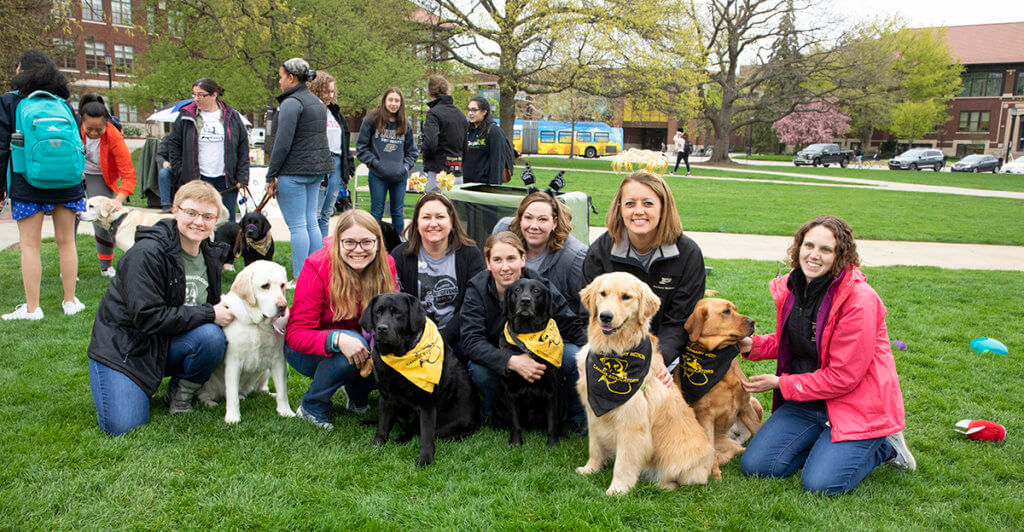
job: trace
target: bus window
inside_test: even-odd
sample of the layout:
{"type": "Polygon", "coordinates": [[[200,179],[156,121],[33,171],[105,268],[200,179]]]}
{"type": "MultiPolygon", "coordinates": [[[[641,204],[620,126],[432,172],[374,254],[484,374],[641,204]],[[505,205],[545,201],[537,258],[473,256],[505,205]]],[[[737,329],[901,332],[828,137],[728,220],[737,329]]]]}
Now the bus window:
{"type": "Polygon", "coordinates": [[[549,143],[555,142],[555,132],[552,130],[540,130],[538,136],[540,142],[544,142],[549,143]]]}
{"type": "Polygon", "coordinates": [[[576,140],[579,142],[591,142],[591,136],[592,136],[590,132],[576,132],[576,140]]]}
{"type": "Polygon", "coordinates": [[[520,140],[522,137],[522,130],[514,130],[514,140],[520,140]]]}
{"type": "Polygon", "coordinates": [[[571,131],[558,131],[558,142],[568,144],[571,142],[571,131]]]}
{"type": "Polygon", "coordinates": [[[594,135],[594,141],[597,142],[608,142],[609,140],[609,134],[605,132],[595,132],[594,135]]]}

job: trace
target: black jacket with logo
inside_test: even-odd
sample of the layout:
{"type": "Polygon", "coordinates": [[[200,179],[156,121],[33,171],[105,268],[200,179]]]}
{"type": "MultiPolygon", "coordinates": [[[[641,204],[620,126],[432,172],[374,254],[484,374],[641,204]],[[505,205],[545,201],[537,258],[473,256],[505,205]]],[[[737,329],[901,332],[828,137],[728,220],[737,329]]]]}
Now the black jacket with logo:
{"type": "Polygon", "coordinates": [[[445,170],[445,160],[449,157],[461,160],[466,142],[466,132],[468,125],[465,115],[453,103],[452,97],[446,95],[427,103],[429,108],[424,123],[422,133],[422,153],[424,164],[424,172],[440,172],[445,170]]]}
{"type": "Polygon", "coordinates": [[[199,245],[207,266],[208,294],[206,305],[185,306],[185,270],[181,255],[182,250],[176,220],[172,218],[161,220],[152,226],[140,226],[136,233],[136,243],[119,261],[117,274],[110,283],[97,309],[88,351],[89,358],[126,375],[151,397],[163,378],[171,338],[215,320],[213,307],[221,298],[221,275],[224,259],[230,251],[228,243],[204,241],[199,245]]]}
{"type": "Polygon", "coordinates": [[[463,178],[465,183],[481,183],[499,185],[503,183],[505,135],[498,124],[487,120],[476,127],[471,126],[467,134],[466,148],[463,157],[463,178]]]}
{"type": "MultiPolygon", "coordinates": [[[[641,264],[636,258],[628,256],[629,246],[628,238],[623,234],[619,244],[613,244],[610,234],[606,232],[592,243],[583,265],[583,277],[582,286],[587,286],[599,275],[611,272],[626,272],[632,274],[650,286],[661,300],[661,306],[651,322],[651,331],[659,339],[659,349],[667,365],[676,360],[684,350],[688,338],[683,326],[699,300],[705,295],[705,273],[703,257],[700,249],[692,239],[683,235],[673,244],[665,244],[656,250],[648,271],[644,270],[641,264]]],[[[584,308],[580,318],[589,319],[584,308]]]]}

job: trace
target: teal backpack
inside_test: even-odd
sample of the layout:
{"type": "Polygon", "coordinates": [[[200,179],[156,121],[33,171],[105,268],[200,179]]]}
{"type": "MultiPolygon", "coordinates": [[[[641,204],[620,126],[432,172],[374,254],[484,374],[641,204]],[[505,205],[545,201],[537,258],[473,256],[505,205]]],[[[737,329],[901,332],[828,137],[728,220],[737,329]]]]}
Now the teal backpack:
{"type": "Polygon", "coordinates": [[[84,147],[77,122],[65,100],[48,92],[39,90],[22,99],[16,107],[15,131],[11,138],[11,170],[22,175],[31,186],[42,189],[58,189],[67,188],[81,184],[84,167],[84,147]]]}

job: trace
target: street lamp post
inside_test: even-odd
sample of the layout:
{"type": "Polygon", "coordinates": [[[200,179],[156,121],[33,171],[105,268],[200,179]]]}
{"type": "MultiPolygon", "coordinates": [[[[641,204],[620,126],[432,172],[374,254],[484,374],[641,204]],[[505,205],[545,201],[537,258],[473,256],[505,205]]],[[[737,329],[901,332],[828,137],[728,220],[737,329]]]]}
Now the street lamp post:
{"type": "Polygon", "coordinates": [[[105,65],[108,71],[108,90],[112,90],[112,68],[113,64],[111,56],[107,53],[104,57],[105,65]]]}
{"type": "Polygon", "coordinates": [[[1012,107],[1008,110],[1011,117],[1011,124],[1009,129],[1009,133],[1006,150],[1006,155],[1004,158],[1004,164],[1009,161],[1009,157],[1012,147],[1014,147],[1017,142],[1016,125],[1017,118],[1019,111],[1017,107],[1012,107]]]}

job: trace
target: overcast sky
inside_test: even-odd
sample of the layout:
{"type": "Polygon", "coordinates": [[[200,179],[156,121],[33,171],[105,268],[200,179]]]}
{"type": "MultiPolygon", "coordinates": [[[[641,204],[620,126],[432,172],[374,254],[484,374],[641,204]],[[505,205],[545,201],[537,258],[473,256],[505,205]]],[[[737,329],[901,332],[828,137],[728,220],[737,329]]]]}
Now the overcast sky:
{"type": "Polygon", "coordinates": [[[839,13],[858,19],[876,16],[901,15],[910,27],[917,27],[979,24],[1009,22],[1024,22],[1024,1],[1018,0],[831,0],[832,9],[839,13]]]}

